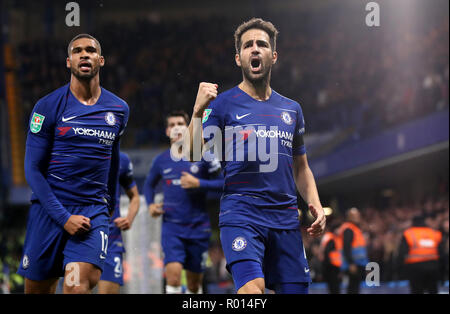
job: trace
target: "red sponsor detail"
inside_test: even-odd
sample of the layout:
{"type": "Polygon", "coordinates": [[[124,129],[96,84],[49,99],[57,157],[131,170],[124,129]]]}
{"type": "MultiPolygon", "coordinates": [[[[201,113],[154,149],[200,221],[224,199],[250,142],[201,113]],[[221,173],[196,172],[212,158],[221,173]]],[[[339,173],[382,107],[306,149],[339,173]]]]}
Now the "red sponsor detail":
{"type": "Polygon", "coordinates": [[[61,136],[64,136],[71,128],[72,130],[72,127],[58,127],[57,129],[61,132],[57,135],[61,136]]]}
{"type": "Polygon", "coordinates": [[[243,135],[242,141],[243,140],[247,140],[249,135],[254,131],[251,129],[249,130],[243,130],[238,132],[243,135]]]}

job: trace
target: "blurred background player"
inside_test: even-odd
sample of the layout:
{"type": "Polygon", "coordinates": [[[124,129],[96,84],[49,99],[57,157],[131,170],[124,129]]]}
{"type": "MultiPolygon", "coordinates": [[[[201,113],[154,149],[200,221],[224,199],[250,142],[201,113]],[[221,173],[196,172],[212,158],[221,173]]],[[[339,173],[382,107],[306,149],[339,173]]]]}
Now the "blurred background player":
{"type": "Polygon", "coordinates": [[[124,190],[129,199],[129,205],[126,217],[121,217],[120,208],[120,186],[117,190],[115,209],[111,217],[109,225],[109,231],[107,255],[103,271],[98,284],[98,293],[103,294],[118,294],[123,283],[123,254],[125,251],[121,231],[125,231],[130,229],[133,223],[134,219],[138,212],[140,204],[140,199],[139,192],[133,177],[133,165],[127,154],[120,152],[120,156],[119,179],[118,183],[124,190]]]}
{"type": "Polygon", "coordinates": [[[320,247],[320,256],[322,264],[322,273],[324,281],[328,284],[328,292],[331,294],[340,294],[341,275],[342,257],[341,255],[342,245],[338,236],[336,232],[339,226],[337,223],[329,221],[329,218],[327,218],[327,224],[326,231],[321,240],[320,247]]]}
{"type": "Polygon", "coordinates": [[[235,32],[235,62],[242,71],[242,82],[233,88],[217,96],[217,84],[207,83],[200,83],[190,128],[192,158],[197,154],[192,149],[196,146],[195,141],[209,140],[212,136],[206,131],[208,127],[219,129],[222,135],[232,126],[247,127],[239,132],[243,136],[215,138],[216,144],[222,144],[226,151],[237,154],[238,147],[244,147],[247,161],[236,161],[222,158],[222,165],[225,175],[225,186],[220,205],[219,223],[222,247],[238,293],[265,293],[265,286],[279,293],[308,293],[310,275],[300,231],[297,207],[297,190],[306,202],[312,214],[316,219],[308,230],[309,235],[319,236],[323,233],[325,226],[325,216],[319,198],[314,178],[307,161],[305,146],[303,142],[304,122],[302,111],[298,103],[279,94],[270,87],[271,70],[277,60],[276,41],[278,31],[272,23],[254,18],[238,26],[235,32]],[[276,127],[274,138],[277,151],[273,151],[267,135],[264,148],[277,163],[276,167],[262,171],[261,155],[256,161],[250,161],[251,145],[241,145],[256,137],[256,129],[258,125],[258,136],[264,136],[266,128],[276,127]],[[203,118],[203,134],[200,120],[203,118]]]}
{"type": "Polygon", "coordinates": [[[410,284],[410,293],[415,294],[421,294],[425,293],[436,294],[438,291],[438,284],[443,268],[445,268],[443,256],[444,249],[441,232],[427,225],[427,219],[422,216],[417,216],[413,218],[412,226],[406,229],[403,233],[399,249],[398,257],[399,265],[404,267],[404,272],[410,284]]]}
{"type": "Polygon", "coordinates": [[[223,180],[220,174],[220,163],[215,160],[208,162],[204,160],[194,163],[180,159],[181,153],[182,134],[186,129],[189,122],[189,116],[183,111],[174,111],[169,113],[166,119],[167,124],[166,135],[170,138],[171,148],[158,155],[154,160],[144,185],[144,192],[151,216],[155,218],[163,214],[162,235],[162,247],[164,254],[164,259],[166,283],[165,292],[169,294],[182,292],[181,279],[182,270],[186,269],[187,293],[201,293],[202,279],[209,246],[209,240],[211,233],[209,216],[206,210],[205,197],[208,190],[222,191],[223,187],[223,180]],[[163,183],[164,203],[154,203],[154,189],[161,179],[163,183]]]}
{"type": "Polygon", "coordinates": [[[366,243],[364,236],[360,228],[361,220],[361,214],[357,208],[351,208],[346,213],[346,221],[340,227],[338,233],[342,248],[342,268],[348,275],[348,283],[347,294],[359,294],[360,284],[365,277],[365,267],[368,262],[366,243]]]}
{"type": "Polygon", "coordinates": [[[71,82],[39,100],[32,111],[26,144],[25,171],[27,181],[33,192],[22,259],[18,273],[25,277],[25,293],[54,293],[59,276],[65,275],[63,293],[88,293],[98,282],[106,257],[106,250],[109,232],[108,227],[110,212],[114,209],[119,165],[119,139],[125,128],[128,118],[128,106],[126,102],[100,86],[99,71],[105,62],[99,41],[88,34],[79,34],[69,43],[66,65],[71,71],[71,82]]]}

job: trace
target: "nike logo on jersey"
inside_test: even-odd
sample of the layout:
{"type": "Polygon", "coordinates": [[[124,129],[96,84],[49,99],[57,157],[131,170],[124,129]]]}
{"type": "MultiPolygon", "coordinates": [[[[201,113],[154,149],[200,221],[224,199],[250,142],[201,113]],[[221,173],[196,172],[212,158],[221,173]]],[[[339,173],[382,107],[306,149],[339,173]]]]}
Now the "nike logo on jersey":
{"type": "Polygon", "coordinates": [[[77,117],[78,116],[73,116],[71,117],[67,117],[69,118],[62,117],[62,122],[66,122],[71,120],[77,117]]]}
{"type": "Polygon", "coordinates": [[[236,119],[239,120],[251,114],[252,113],[248,113],[240,116],[237,114],[236,115],[236,119]]]}
{"type": "Polygon", "coordinates": [[[166,168],[168,169],[164,169],[163,172],[165,174],[166,174],[172,171],[172,168],[166,168]]]}
{"type": "Polygon", "coordinates": [[[309,269],[307,269],[305,266],[304,271],[306,273],[307,273],[311,270],[309,269]]]}
{"type": "Polygon", "coordinates": [[[106,255],[105,257],[103,254],[100,254],[100,259],[106,259],[106,255]]]}

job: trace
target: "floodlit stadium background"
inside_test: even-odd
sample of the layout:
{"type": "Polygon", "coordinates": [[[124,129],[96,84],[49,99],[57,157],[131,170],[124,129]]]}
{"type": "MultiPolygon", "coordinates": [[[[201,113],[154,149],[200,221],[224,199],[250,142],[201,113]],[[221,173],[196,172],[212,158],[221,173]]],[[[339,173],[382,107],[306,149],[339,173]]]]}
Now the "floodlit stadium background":
{"type": "MultiPolygon", "coordinates": [[[[380,7],[380,27],[366,26],[366,0],[290,1],[178,1],[147,0],[143,1],[76,1],[80,7],[80,26],[68,27],[66,23],[66,1],[30,1],[0,0],[0,25],[2,32],[0,44],[0,244],[0,292],[22,293],[24,280],[16,274],[24,238],[30,191],[25,182],[23,170],[24,145],[29,115],[36,100],[69,81],[70,73],[65,66],[67,44],[74,35],[87,32],[99,38],[107,64],[101,71],[101,85],[127,101],[130,107],[130,119],[121,147],[132,159],[139,189],[142,185],[154,156],[167,147],[164,131],[164,115],[174,109],[183,109],[190,113],[200,81],[218,82],[220,92],[240,83],[241,74],[234,62],[233,32],[241,22],[255,16],[272,21],[280,32],[277,48],[280,58],[273,69],[272,87],[280,93],[301,103],[306,122],[306,142],[310,164],[317,181],[322,204],[330,208],[332,219],[341,218],[346,209],[355,206],[361,209],[363,216],[363,230],[368,239],[369,259],[381,266],[381,287],[363,287],[363,293],[409,293],[402,274],[393,271],[393,261],[402,231],[410,225],[412,217],[421,211],[434,214],[436,227],[444,233],[448,262],[449,70],[449,5],[447,0],[407,0],[375,1],[380,7]]],[[[162,293],[162,267],[159,242],[160,221],[150,219],[143,200],[140,212],[131,231],[125,232],[126,256],[124,293],[162,293]]],[[[218,208],[217,195],[210,195],[209,210],[212,223],[216,231],[212,239],[205,284],[207,291],[213,293],[233,292],[233,286],[223,267],[223,257],[219,247],[217,230],[218,208]]],[[[318,241],[305,236],[305,244],[313,278],[312,293],[324,293],[318,257],[318,241]]],[[[304,227],[312,222],[300,200],[304,227]]],[[[440,291],[448,294],[448,265],[440,291]]],[[[126,200],[122,199],[122,209],[126,210],[126,200]]]]}

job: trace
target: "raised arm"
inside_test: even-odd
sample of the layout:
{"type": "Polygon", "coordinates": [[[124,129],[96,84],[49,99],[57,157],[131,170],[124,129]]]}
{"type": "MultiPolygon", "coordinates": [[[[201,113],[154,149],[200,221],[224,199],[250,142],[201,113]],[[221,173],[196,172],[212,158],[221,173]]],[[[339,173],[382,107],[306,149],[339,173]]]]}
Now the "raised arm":
{"type": "Polygon", "coordinates": [[[217,97],[217,91],[218,85],[216,84],[204,82],[200,83],[195,103],[193,110],[193,114],[188,129],[189,134],[185,138],[185,145],[189,148],[186,157],[191,161],[198,161],[201,159],[203,144],[204,143],[202,133],[202,120],[205,110],[209,105],[211,101],[217,97]]]}

